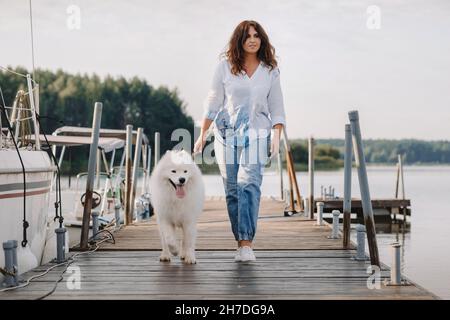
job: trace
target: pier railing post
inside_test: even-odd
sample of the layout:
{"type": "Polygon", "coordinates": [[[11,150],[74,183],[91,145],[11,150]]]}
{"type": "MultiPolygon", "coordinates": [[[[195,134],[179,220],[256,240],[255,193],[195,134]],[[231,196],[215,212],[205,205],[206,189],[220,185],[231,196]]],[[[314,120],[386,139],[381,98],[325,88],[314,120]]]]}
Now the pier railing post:
{"type": "Polygon", "coordinates": [[[322,226],[323,224],[323,214],[324,202],[317,202],[317,224],[318,226],[322,226]]]}
{"type": "Polygon", "coordinates": [[[403,165],[402,156],[400,155],[398,155],[399,163],[399,169],[401,178],[402,196],[403,201],[405,199],[405,195],[404,178],[403,165]]]}
{"type": "Polygon", "coordinates": [[[359,261],[363,261],[367,260],[366,258],[365,251],[365,247],[366,229],[364,225],[360,224],[358,224],[355,229],[356,229],[357,247],[357,253],[355,257],[353,257],[353,259],[359,261]]]}
{"type": "Polygon", "coordinates": [[[147,171],[146,177],[144,181],[144,193],[149,193],[148,181],[150,176],[151,170],[151,162],[152,150],[150,145],[147,145],[147,161],[146,165],[147,171]]]}
{"type": "Polygon", "coordinates": [[[344,166],[344,191],[343,214],[343,244],[344,248],[349,248],[350,244],[351,213],[351,186],[352,164],[352,150],[351,131],[351,127],[348,123],[345,126],[345,143],[344,166]]]}
{"type": "Polygon", "coordinates": [[[138,170],[141,157],[142,138],[143,136],[143,128],[138,128],[136,140],[135,154],[134,157],[133,168],[131,192],[130,205],[130,210],[133,215],[134,211],[134,204],[136,192],[137,184],[137,172],[138,170]]]}
{"type": "Polygon", "coordinates": [[[378,249],[377,245],[375,225],[373,216],[373,212],[370,194],[363,148],[360,128],[358,111],[349,111],[349,118],[351,127],[353,142],[353,146],[355,154],[355,159],[358,171],[358,176],[361,196],[364,218],[368,241],[371,264],[376,265],[380,267],[380,263],[378,249]]]}
{"type": "Polygon", "coordinates": [[[99,149],[97,149],[96,160],[96,166],[95,183],[95,187],[96,189],[100,189],[100,183],[101,165],[101,150],[99,149]]]}
{"type": "Polygon", "coordinates": [[[399,187],[400,171],[399,155],[398,158],[396,174],[396,178],[395,195],[395,199],[398,199],[399,187]]]}
{"type": "Polygon", "coordinates": [[[125,208],[124,217],[124,224],[127,225],[131,224],[133,219],[133,213],[130,211],[131,207],[130,203],[131,197],[131,190],[132,168],[132,152],[133,130],[133,125],[126,125],[126,146],[125,153],[126,151],[125,166],[125,203],[124,210],[125,208]]]}
{"type": "Polygon", "coordinates": [[[92,197],[93,191],[95,170],[96,168],[97,152],[99,137],[101,120],[102,110],[102,103],[97,102],[95,103],[91,141],[90,150],[88,164],[88,173],[86,185],[85,201],[83,213],[82,227],[81,234],[80,245],[80,249],[88,249],[89,224],[92,207],[92,197]]]}
{"type": "Polygon", "coordinates": [[[309,216],[309,200],[306,196],[303,200],[305,201],[303,201],[304,203],[304,214],[305,216],[309,216]]]}
{"type": "Polygon", "coordinates": [[[154,142],[155,148],[154,153],[155,151],[154,157],[155,157],[154,161],[154,165],[155,167],[158,163],[160,158],[160,134],[159,132],[155,132],[154,142]]]}
{"type": "Polygon", "coordinates": [[[396,182],[395,195],[395,199],[397,199],[399,198],[399,194],[400,180],[401,182],[402,194],[402,198],[404,201],[405,197],[404,181],[403,164],[402,159],[402,155],[399,154],[398,157],[397,167],[396,182]]]}
{"type": "Polygon", "coordinates": [[[13,264],[15,272],[15,274],[14,278],[16,283],[18,284],[21,279],[20,279],[19,275],[18,258],[17,251],[18,245],[18,241],[16,240],[10,240],[11,244],[12,242],[13,250],[13,264]]]}
{"type": "Polygon", "coordinates": [[[338,239],[339,237],[339,221],[340,211],[338,210],[333,210],[332,213],[333,218],[332,219],[332,232],[330,237],[328,238],[331,239],[338,239]]]}
{"type": "Polygon", "coordinates": [[[92,239],[95,240],[98,238],[99,227],[99,223],[98,216],[99,218],[99,213],[98,211],[94,211],[91,213],[92,219],[92,239]]]}
{"type": "Polygon", "coordinates": [[[121,206],[120,204],[116,204],[115,207],[115,230],[120,229],[120,212],[121,206]]]}
{"type": "Polygon", "coordinates": [[[56,238],[56,243],[57,251],[56,249],[57,254],[56,259],[56,263],[63,263],[65,260],[65,240],[66,228],[57,228],[56,230],[55,228],[56,238]]]}
{"type": "Polygon", "coordinates": [[[398,243],[394,243],[391,245],[392,249],[392,258],[391,275],[391,279],[390,284],[393,285],[401,285],[401,266],[400,251],[401,245],[398,243]]]}
{"type": "Polygon", "coordinates": [[[10,240],[10,241],[3,242],[4,258],[5,264],[5,268],[4,270],[9,274],[5,274],[4,281],[4,286],[8,287],[12,287],[17,285],[17,275],[18,269],[17,265],[14,264],[14,255],[17,253],[13,252],[17,249],[17,243],[16,241],[16,246],[14,242],[10,240]]]}
{"type": "Polygon", "coordinates": [[[310,219],[314,219],[314,140],[311,136],[308,140],[308,162],[309,184],[309,209],[310,209],[309,213],[310,213],[309,217],[310,219]]]}

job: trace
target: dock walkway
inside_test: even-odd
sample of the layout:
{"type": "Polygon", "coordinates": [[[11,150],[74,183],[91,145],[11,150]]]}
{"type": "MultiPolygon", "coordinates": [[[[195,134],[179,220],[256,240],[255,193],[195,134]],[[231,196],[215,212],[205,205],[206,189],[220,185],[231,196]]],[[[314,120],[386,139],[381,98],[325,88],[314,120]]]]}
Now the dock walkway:
{"type": "MultiPolygon", "coordinates": [[[[209,198],[198,224],[197,257],[198,264],[185,266],[177,256],[171,263],[159,263],[160,242],[155,218],[125,227],[114,233],[116,243],[103,242],[97,251],[77,256],[54,292],[45,299],[326,299],[437,299],[433,294],[410,282],[409,286],[387,286],[382,282],[389,277],[389,269],[383,264],[381,272],[381,289],[369,289],[367,285],[369,262],[351,260],[356,253],[354,249],[343,249],[341,239],[335,240],[328,239],[331,230],[329,225],[317,226],[313,221],[297,215],[289,217],[283,216],[284,202],[265,197],[261,202],[257,236],[254,243],[257,261],[247,264],[233,262],[236,245],[231,232],[224,198],[209,198]],[[80,288],[71,288],[67,280],[73,279],[75,269],[80,271],[80,288]]],[[[66,266],[59,266],[26,287],[11,291],[0,293],[0,299],[37,299],[51,291],[66,266]]],[[[24,274],[25,279],[44,271],[52,264],[47,264],[24,274]]]]}

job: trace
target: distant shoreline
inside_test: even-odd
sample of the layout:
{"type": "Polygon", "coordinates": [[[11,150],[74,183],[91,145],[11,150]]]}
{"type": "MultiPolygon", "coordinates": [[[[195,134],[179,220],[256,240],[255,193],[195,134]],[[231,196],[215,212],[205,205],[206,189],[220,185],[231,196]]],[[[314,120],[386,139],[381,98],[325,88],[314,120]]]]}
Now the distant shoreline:
{"type": "MultiPolygon", "coordinates": [[[[450,168],[450,163],[444,163],[440,164],[432,163],[420,163],[416,164],[404,164],[403,167],[406,168],[424,168],[428,167],[439,168],[439,167],[446,168],[450,168]]],[[[397,165],[396,163],[366,163],[367,168],[383,168],[383,167],[396,169],[397,165]]],[[[206,166],[201,166],[202,173],[207,175],[216,174],[220,174],[218,167],[215,165],[210,165],[206,166]]],[[[315,170],[316,172],[320,172],[343,171],[344,167],[317,167],[316,165],[315,170]]],[[[300,163],[295,163],[295,172],[308,172],[308,168],[307,165],[300,163]]],[[[287,170],[285,164],[283,166],[283,170],[287,170]]],[[[353,164],[353,168],[357,168],[354,162],[353,164]]],[[[274,171],[273,169],[269,171],[274,171]]],[[[267,170],[270,168],[266,168],[267,170]]]]}

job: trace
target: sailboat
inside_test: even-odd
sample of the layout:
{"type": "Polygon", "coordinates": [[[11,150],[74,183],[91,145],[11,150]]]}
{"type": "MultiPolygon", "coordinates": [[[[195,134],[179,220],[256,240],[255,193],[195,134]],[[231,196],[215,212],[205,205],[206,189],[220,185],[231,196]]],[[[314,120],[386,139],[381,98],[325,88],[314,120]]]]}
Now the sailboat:
{"type": "MultiPolygon", "coordinates": [[[[39,265],[45,248],[48,223],[48,212],[52,179],[57,168],[47,152],[42,149],[40,139],[30,139],[31,135],[39,136],[39,125],[37,117],[39,113],[39,85],[28,75],[23,75],[26,79],[28,91],[19,90],[16,96],[12,107],[7,107],[2,94],[1,109],[0,162],[0,242],[14,241],[17,245],[18,273],[23,273],[39,265]]],[[[4,257],[3,252],[0,256],[0,267],[4,267],[4,257]]],[[[0,273],[0,284],[3,276],[0,273]]]]}

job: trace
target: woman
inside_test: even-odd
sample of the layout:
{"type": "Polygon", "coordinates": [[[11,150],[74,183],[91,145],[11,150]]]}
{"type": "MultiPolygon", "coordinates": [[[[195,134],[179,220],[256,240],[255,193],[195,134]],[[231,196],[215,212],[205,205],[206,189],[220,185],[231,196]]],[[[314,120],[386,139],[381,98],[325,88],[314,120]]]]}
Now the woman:
{"type": "Polygon", "coordinates": [[[205,143],[207,130],[214,121],[214,145],[215,155],[224,184],[228,212],[233,233],[238,245],[235,261],[252,261],[256,259],[252,247],[252,242],[255,237],[259,208],[263,170],[268,158],[267,148],[270,142],[270,158],[279,152],[280,133],[285,125],[285,117],[282,93],[280,85],[280,74],[275,57],[275,51],[262,27],[256,21],[243,21],[235,28],[224,56],[216,68],[211,89],[205,103],[205,109],[200,136],[194,145],[194,153],[202,152],[205,143]]]}

